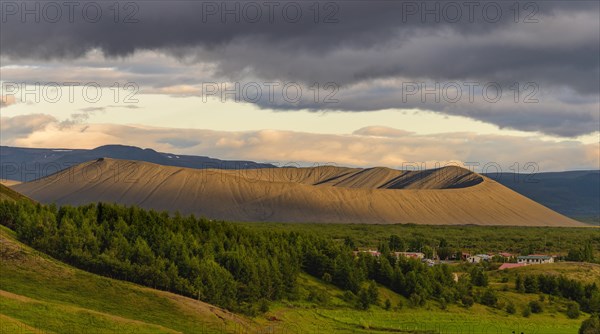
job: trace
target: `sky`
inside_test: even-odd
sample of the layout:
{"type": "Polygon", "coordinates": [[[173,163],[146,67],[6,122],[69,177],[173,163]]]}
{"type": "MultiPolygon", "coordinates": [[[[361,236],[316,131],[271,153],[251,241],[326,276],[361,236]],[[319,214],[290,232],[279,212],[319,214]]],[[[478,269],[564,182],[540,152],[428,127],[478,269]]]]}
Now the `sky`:
{"type": "Polygon", "coordinates": [[[167,152],[287,164],[332,164],[363,167],[430,168],[452,163],[470,166],[477,171],[553,171],[600,168],[600,4],[596,1],[177,1],[85,2],[2,1],[0,8],[0,145],[53,148],[91,148],[108,144],[132,145],[167,152]]]}

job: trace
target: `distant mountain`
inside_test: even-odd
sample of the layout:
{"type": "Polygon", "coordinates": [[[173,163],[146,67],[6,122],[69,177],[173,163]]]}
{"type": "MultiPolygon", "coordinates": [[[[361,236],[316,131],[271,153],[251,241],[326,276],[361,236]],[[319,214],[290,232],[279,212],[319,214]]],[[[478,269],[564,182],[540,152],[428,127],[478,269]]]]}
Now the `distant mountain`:
{"type": "Polygon", "coordinates": [[[486,177],[458,167],[449,167],[425,171],[403,171],[386,168],[347,168],[330,166],[307,168],[280,168],[245,170],[202,170],[158,165],[146,162],[108,159],[99,159],[84,163],[54,175],[35,181],[16,185],[11,188],[43,203],[78,205],[97,202],[113,202],[129,205],[137,205],[145,208],[205,216],[210,218],[240,221],[393,224],[402,223],[452,225],[582,226],[582,224],[557,213],[513,191],[486,177]],[[115,180],[114,173],[121,168],[128,171],[127,180],[115,180]]]}
{"type": "Polygon", "coordinates": [[[148,162],[168,166],[183,167],[199,169],[213,168],[218,169],[242,169],[273,168],[273,165],[248,161],[238,161],[222,160],[201,156],[180,155],[160,152],[150,149],[142,149],[138,147],[119,145],[105,145],[90,150],[84,149],[75,149],[71,150],[59,149],[18,148],[14,147],[0,146],[0,179],[15,180],[25,182],[44,177],[78,164],[100,158],[124,159],[148,162]]]}
{"type": "Polygon", "coordinates": [[[539,173],[534,175],[530,175],[509,173],[485,174],[489,177],[509,188],[562,214],[575,218],[585,218],[589,221],[594,218],[596,222],[600,219],[600,171],[574,171],[539,173]]]}

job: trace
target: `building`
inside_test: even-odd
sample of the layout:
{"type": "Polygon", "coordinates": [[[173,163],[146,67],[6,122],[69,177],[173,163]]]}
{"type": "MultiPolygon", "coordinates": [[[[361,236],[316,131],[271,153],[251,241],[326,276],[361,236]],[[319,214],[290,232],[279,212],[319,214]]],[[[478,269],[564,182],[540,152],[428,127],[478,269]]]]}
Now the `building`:
{"type": "Polygon", "coordinates": [[[548,255],[544,255],[535,254],[531,255],[525,256],[520,256],[516,259],[518,263],[531,264],[537,264],[554,263],[554,257],[548,255]]]}
{"type": "Polygon", "coordinates": [[[490,255],[486,254],[476,254],[478,255],[474,255],[467,258],[467,261],[470,263],[479,263],[482,261],[490,261],[492,257],[490,255]]]}

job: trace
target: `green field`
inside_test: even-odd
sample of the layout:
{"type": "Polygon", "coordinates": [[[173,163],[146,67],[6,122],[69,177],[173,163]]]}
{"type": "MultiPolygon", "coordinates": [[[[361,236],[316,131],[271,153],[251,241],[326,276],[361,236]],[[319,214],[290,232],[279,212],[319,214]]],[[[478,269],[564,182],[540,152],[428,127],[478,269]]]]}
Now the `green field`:
{"type": "Polygon", "coordinates": [[[493,274],[494,277],[499,277],[508,276],[511,280],[518,274],[524,275],[533,274],[537,275],[542,274],[562,275],[568,278],[587,283],[595,283],[600,286],[600,265],[588,263],[564,262],[556,263],[540,265],[536,265],[517,268],[505,271],[495,271],[493,274]]]}
{"type": "Polygon", "coordinates": [[[566,301],[558,300],[551,302],[547,299],[544,303],[544,313],[524,318],[520,313],[522,307],[531,301],[540,299],[538,294],[525,295],[510,291],[502,292],[500,284],[496,284],[500,298],[500,306],[512,301],[516,305],[518,313],[510,316],[506,311],[477,304],[468,309],[455,305],[450,305],[443,311],[436,302],[428,302],[425,307],[412,308],[406,299],[384,288],[380,288],[380,301],[389,298],[393,305],[391,310],[386,310],[381,306],[372,306],[370,310],[364,311],[357,310],[341,299],[342,291],[332,286],[326,286],[321,282],[309,276],[302,276],[303,287],[307,289],[315,288],[326,293],[330,299],[326,305],[317,305],[305,302],[294,302],[280,303],[256,321],[276,328],[289,329],[296,333],[448,333],[520,333],[576,333],[585,315],[576,320],[569,319],[564,313],[566,301]],[[398,302],[403,305],[399,310],[398,302]],[[266,319],[277,319],[270,322],[266,319]]]}
{"type": "MultiPolygon", "coordinates": [[[[254,318],[242,317],[185,297],[95,275],[68,266],[37,252],[15,240],[13,232],[0,226],[1,261],[0,290],[0,319],[2,332],[37,333],[41,331],[53,333],[128,333],[209,333],[213,332],[242,333],[246,331],[252,333],[471,333],[510,333],[514,330],[526,333],[576,333],[584,316],[576,320],[569,319],[564,315],[565,300],[544,301],[544,313],[524,318],[519,313],[510,316],[506,311],[476,304],[470,309],[451,304],[443,311],[436,302],[430,301],[424,307],[412,308],[406,299],[383,287],[379,288],[379,306],[373,306],[367,311],[356,310],[353,303],[344,301],[341,290],[305,274],[299,277],[299,300],[275,302],[267,312],[254,318]],[[390,299],[392,307],[389,311],[382,307],[384,299],[390,299]],[[309,302],[311,292],[322,297],[309,302]]],[[[501,303],[511,300],[520,308],[529,301],[539,299],[538,295],[524,295],[502,290],[501,275],[493,276],[491,285],[498,289],[501,303]]],[[[567,270],[571,273],[577,273],[577,264],[569,264],[567,270]]],[[[583,265],[579,271],[585,273],[590,269],[583,265]]],[[[551,268],[561,269],[558,263],[551,268]]]]}

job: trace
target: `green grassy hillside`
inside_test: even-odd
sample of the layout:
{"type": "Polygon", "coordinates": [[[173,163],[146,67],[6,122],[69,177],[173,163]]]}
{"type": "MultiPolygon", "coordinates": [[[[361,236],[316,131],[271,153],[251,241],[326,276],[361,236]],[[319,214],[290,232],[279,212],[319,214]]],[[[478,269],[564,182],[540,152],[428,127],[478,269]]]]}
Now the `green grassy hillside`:
{"type": "MultiPolygon", "coordinates": [[[[263,331],[294,333],[384,333],[388,332],[411,333],[430,333],[441,329],[448,333],[470,332],[479,333],[494,329],[509,333],[514,330],[530,333],[575,333],[584,317],[577,320],[568,319],[564,314],[565,300],[544,301],[544,313],[524,318],[520,315],[520,308],[530,301],[539,299],[538,295],[525,295],[503,290],[503,285],[492,276],[492,286],[498,290],[500,303],[515,302],[518,312],[512,316],[503,310],[475,304],[470,310],[458,305],[450,305],[444,310],[435,302],[428,302],[425,307],[413,308],[405,298],[383,287],[379,288],[379,305],[364,311],[356,309],[354,302],[347,300],[340,289],[305,274],[300,275],[298,300],[275,302],[267,312],[250,320],[195,300],[95,275],[67,266],[16,241],[12,231],[0,226],[0,321],[3,332],[30,332],[69,333],[78,332],[160,333],[237,332],[243,327],[254,333],[263,331]],[[389,311],[383,308],[385,299],[389,299],[392,306],[389,311]]],[[[577,270],[570,264],[568,271],[572,273],[577,270]]]]}
{"type": "Polygon", "coordinates": [[[512,290],[512,283],[508,291],[503,291],[505,285],[498,280],[492,280],[489,285],[498,292],[499,307],[494,308],[476,304],[469,308],[456,305],[449,305],[443,310],[437,302],[429,302],[423,307],[413,308],[407,299],[385,288],[379,288],[380,305],[371,307],[368,311],[357,310],[351,303],[344,301],[343,292],[335,287],[304,274],[301,278],[303,288],[307,291],[318,291],[324,295],[325,303],[300,301],[280,303],[258,319],[257,322],[294,333],[513,333],[528,333],[545,334],[576,333],[582,321],[588,317],[583,314],[578,320],[569,319],[564,313],[567,304],[567,300],[545,298],[543,303],[544,313],[534,314],[526,318],[521,315],[522,310],[530,301],[539,300],[539,294],[519,294],[512,290]],[[511,315],[503,309],[510,301],[515,304],[518,313],[511,315]],[[383,307],[385,299],[390,299],[392,307],[389,311],[383,307]]]}
{"type": "Polygon", "coordinates": [[[516,276],[517,274],[524,275],[530,275],[549,274],[557,276],[562,275],[568,278],[583,282],[600,284],[600,265],[591,263],[569,262],[559,262],[561,263],[556,263],[540,265],[535,265],[516,268],[504,272],[500,271],[501,274],[509,274],[509,276],[516,276]]]}
{"type": "Polygon", "coordinates": [[[15,201],[22,200],[27,199],[25,200],[30,200],[29,198],[9,188],[4,185],[0,184],[0,200],[6,200],[15,201]]]}
{"type": "Polygon", "coordinates": [[[154,333],[203,332],[221,332],[220,328],[232,329],[247,325],[248,321],[231,313],[205,303],[170,293],[146,288],[133,284],[99,276],[73,268],[46,256],[16,241],[13,232],[0,225],[0,321],[2,333],[25,333],[29,332],[68,333],[102,332],[121,333],[154,333]]]}
{"type": "MultiPolygon", "coordinates": [[[[292,294],[265,304],[258,303],[258,316],[241,316],[212,305],[178,295],[89,273],[62,263],[19,242],[14,231],[0,225],[0,333],[47,333],[249,333],[466,333],[575,333],[587,315],[582,313],[579,319],[569,319],[566,315],[568,299],[536,293],[519,293],[515,288],[516,274],[554,274],[589,283],[599,280],[600,266],[586,263],[561,263],[533,266],[505,271],[488,271],[489,286],[498,298],[494,307],[483,306],[480,300],[487,288],[472,286],[472,295],[478,302],[467,308],[459,295],[457,303],[446,303],[439,298],[428,299],[419,305],[381,285],[375,287],[379,296],[366,311],[359,309],[360,298],[329,283],[302,272],[294,278],[295,286],[292,294]],[[522,312],[532,301],[539,301],[543,307],[542,313],[523,316],[522,312]],[[507,312],[507,306],[512,303],[516,312],[507,312]]],[[[390,233],[398,233],[406,237],[425,237],[416,226],[388,226],[385,232],[382,226],[369,226],[371,233],[365,233],[364,226],[347,226],[337,225],[338,229],[318,226],[321,235],[335,239],[352,238],[357,244],[368,245],[390,233]]],[[[475,246],[486,236],[499,235],[497,228],[458,227],[447,231],[445,237],[451,242],[464,230],[472,232],[465,239],[475,246]]],[[[587,229],[554,229],[562,232],[562,244],[578,241],[587,229]]],[[[509,236],[495,241],[500,245],[528,234],[532,229],[513,227],[501,231],[510,231],[509,236]]],[[[288,225],[308,236],[318,228],[314,225],[288,225]]],[[[471,269],[467,264],[454,264],[448,269],[462,276],[471,269]]],[[[253,225],[253,231],[284,229],[277,224],[253,225]]],[[[429,227],[429,232],[440,232],[437,227],[429,227]]],[[[29,211],[37,210],[39,206],[29,205],[29,211]]],[[[10,200],[19,199],[18,195],[10,194],[10,200]]],[[[369,281],[362,281],[363,289],[369,285],[369,281]]]]}

